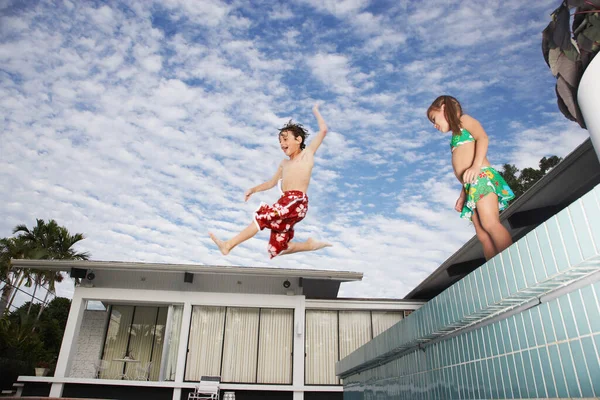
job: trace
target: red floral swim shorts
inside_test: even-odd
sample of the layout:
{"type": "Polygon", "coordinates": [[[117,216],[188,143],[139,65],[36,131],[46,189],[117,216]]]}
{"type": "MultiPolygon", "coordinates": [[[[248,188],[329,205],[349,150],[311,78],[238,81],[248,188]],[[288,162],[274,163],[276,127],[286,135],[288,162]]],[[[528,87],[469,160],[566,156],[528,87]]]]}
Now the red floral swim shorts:
{"type": "Polygon", "coordinates": [[[275,204],[271,206],[263,202],[257,210],[254,216],[257,227],[261,230],[267,228],[271,230],[271,234],[268,247],[268,251],[271,259],[276,256],[288,248],[288,243],[294,238],[294,225],[305,217],[308,207],[308,198],[302,191],[286,191],[275,204]]]}

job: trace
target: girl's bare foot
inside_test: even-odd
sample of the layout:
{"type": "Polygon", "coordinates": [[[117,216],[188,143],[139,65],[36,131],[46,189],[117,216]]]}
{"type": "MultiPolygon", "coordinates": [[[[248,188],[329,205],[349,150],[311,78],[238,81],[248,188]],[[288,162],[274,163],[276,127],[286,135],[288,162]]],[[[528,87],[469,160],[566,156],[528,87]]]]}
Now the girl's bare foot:
{"type": "Polygon", "coordinates": [[[318,241],[312,238],[308,238],[306,242],[307,246],[309,246],[310,250],[314,251],[317,250],[327,247],[331,247],[333,245],[332,244],[325,242],[318,241]]]}
{"type": "Polygon", "coordinates": [[[213,233],[209,232],[210,237],[219,248],[219,249],[223,255],[228,255],[231,249],[228,245],[227,242],[221,240],[216,237],[213,233]]]}

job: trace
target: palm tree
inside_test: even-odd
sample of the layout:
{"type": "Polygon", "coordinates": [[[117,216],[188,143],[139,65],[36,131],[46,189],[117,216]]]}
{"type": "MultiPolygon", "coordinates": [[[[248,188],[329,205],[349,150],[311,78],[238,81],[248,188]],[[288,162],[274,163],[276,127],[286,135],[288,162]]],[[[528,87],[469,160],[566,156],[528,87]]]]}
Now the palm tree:
{"type": "Polygon", "coordinates": [[[0,297],[0,316],[4,315],[4,310],[10,307],[13,297],[16,292],[13,288],[21,286],[24,277],[24,271],[13,270],[11,260],[12,259],[24,258],[23,244],[21,239],[12,237],[10,238],[4,238],[0,239],[0,277],[4,283],[0,297]]]}
{"type": "Polygon", "coordinates": [[[0,299],[0,316],[10,307],[11,300],[9,298],[15,287],[19,287],[24,281],[26,287],[35,284],[32,303],[38,286],[47,286],[46,297],[38,313],[36,321],[43,311],[48,295],[55,291],[55,282],[62,282],[63,276],[60,272],[48,270],[33,271],[26,269],[11,268],[10,258],[15,258],[65,260],[88,260],[90,255],[86,252],[78,252],[71,247],[85,238],[83,234],[79,233],[71,235],[67,228],[60,226],[52,219],[47,222],[37,218],[35,227],[31,230],[24,225],[17,225],[12,232],[18,235],[14,238],[0,239],[0,265],[2,277],[10,278],[10,286],[7,282],[3,288],[2,299],[0,299]],[[6,297],[5,292],[9,292],[6,297]]]}
{"type": "Polygon", "coordinates": [[[9,311],[18,291],[14,289],[21,287],[25,281],[26,286],[30,286],[32,278],[32,272],[30,269],[18,268],[13,268],[11,259],[19,259],[28,258],[33,259],[40,258],[40,251],[28,250],[24,240],[20,237],[13,237],[0,239],[0,278],[4,283],[0,299],[0,317],[3,315],[5,310],[9,311]]]}

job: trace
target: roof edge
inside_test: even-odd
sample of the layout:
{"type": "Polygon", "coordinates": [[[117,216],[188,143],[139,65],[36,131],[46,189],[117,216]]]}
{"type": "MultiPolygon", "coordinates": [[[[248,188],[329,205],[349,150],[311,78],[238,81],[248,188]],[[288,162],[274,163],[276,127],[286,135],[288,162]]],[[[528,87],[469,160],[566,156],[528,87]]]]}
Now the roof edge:
{"type": "Polygon", "coordinates": [[[204,265],[194,264],[171,264],[111,261],[69,260],[43,260],[21,259],[11,259],[13,266],[34,269],[67,270],[74,268],[121,271],[126,270],[157,272],[185,272],[203,274],[219,273],[220,274],[266,276],[295,277],[342,281],[361,281],[364,273],[359,272],[345,271],[283,268],[204,265]]]}
{"type": "MultiPolygon", "coordinates": [[[[563,160],[543,176],[518,198],[511,203],[500,215],[500,219],[502,222],[508,219],[520,205],[524,203],[536,195],[539,190],[553,181],[555,177],[567,169],[583,155],[587,152],[594,149],[590,138],[586,138],[584,141],[563,158],[563,160]]],[[[414,296],[432,281],[438,275],[446,271],[449,266],[467,250],[479,242],[475,234],[455,252],[451,255],[403,298],[409,300],[418,300],[414,296]]]]}

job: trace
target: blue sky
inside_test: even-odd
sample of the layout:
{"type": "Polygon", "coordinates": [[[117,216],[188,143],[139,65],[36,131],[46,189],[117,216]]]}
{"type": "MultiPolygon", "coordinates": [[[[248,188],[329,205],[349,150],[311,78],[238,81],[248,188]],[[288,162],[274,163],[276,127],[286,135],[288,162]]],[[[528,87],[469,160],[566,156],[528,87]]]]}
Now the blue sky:
{"type": "MultiPolygon", "coordinates": [[[[537,166],[538,159],[551,154],[566,155],[587,138],[587,133],[558,113],[553,78],[541,55],[541,34],[559,0],[483,2],[478,0],[384,1],[355,0],[239,1],[198,0],[128,1],[0,1],[0,98],[3,127],[0,131],[0,178],[4,189],[0,194],[0,237],[9,236],[15,224],[33,225],[36,218],[51,219],[87,237],[78,248],[90,252],[94,260],[109,260],[350,270],[365,272],[364,282],[342,285],[341,296],[402,298],[475,233],[452,209],[460,188],[452,173],[448,138],[433,129],[424,112],[437,95],[450,94],[460,99],[466,111],[481,122],[490,137],[489,158],[493,165],[537,166]],[[310,110],[316,100],[331,130],[319,150],[309,192],[309,216],[296,227],[296,237],[302,241],[310,236],[329,241],[335,246],[319,252],[280,257],[270,261],[266,251],[268,232],[264,231],[223,258],[206,234],[209,230],[228,238],[247,225],[260,202],[273,202],[279,197],[276,190],[256,194],[245,204],[244,191],[270,178],[284,155],[278,145],[277,129],[291,118],[313,131],[318,127],[310,110]]],[[[62,284],[58,294],[69,296],[73,285],[62,284]]]]}

